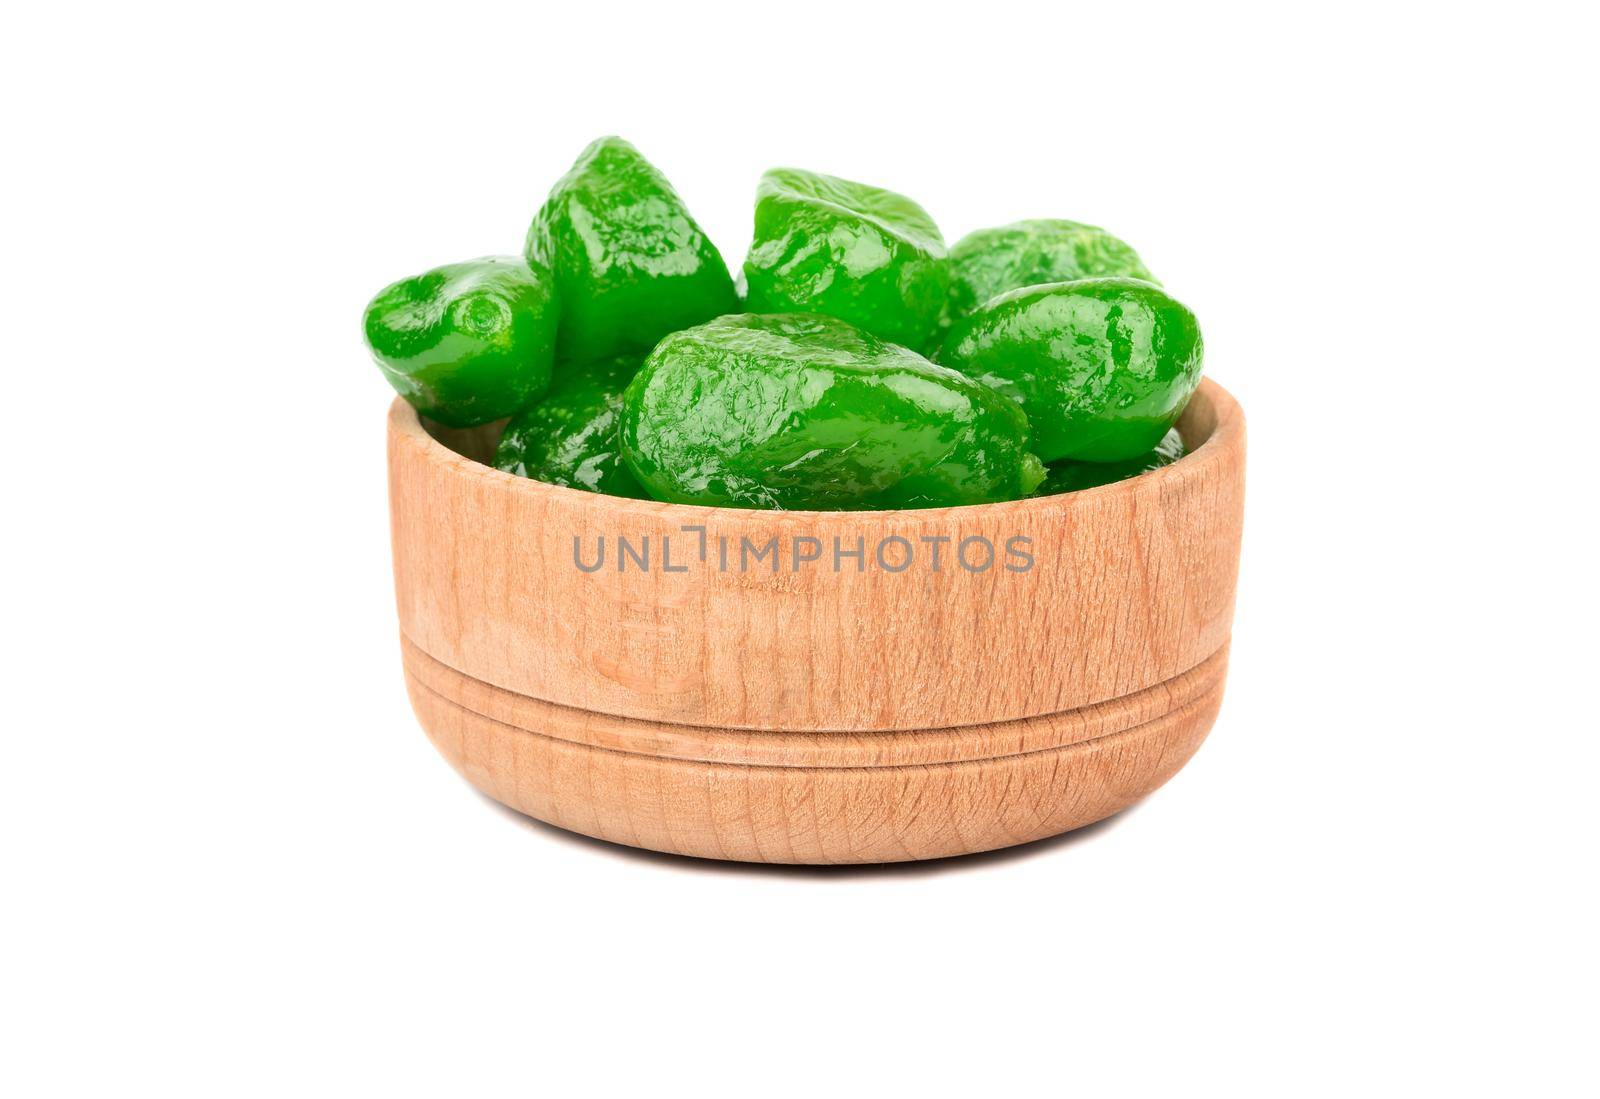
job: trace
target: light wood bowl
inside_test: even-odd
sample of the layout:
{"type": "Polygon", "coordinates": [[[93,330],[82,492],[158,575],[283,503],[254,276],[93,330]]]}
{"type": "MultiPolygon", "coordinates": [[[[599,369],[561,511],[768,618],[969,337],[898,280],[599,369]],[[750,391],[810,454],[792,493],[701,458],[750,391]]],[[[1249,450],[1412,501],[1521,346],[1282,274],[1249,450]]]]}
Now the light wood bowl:
{"type": "Polygon", "coordinates": [[[1212,726],[1223,694],[1241,529],[1245,435],[1242,411],[1222,387],[1204,381],[1178,426],[1192,453],[1171,466],[1109,487],[994,505],[900,512],[762,512],[674,505],[594,495],[512,476],[475,461],[490,455],[500,425],[460,432],[427,425],[400,399],[389,411],[388,442],[394,562],[405,678],[417,718],[444,757],[486,796],[559,827],[622,844],[708,858],[783,863],[857,863],[925,859],[994,849],[1056,835],[1114,814],[1160,786],[1188,760],[1212,726]],[[764,557],[740,572],[741,538],[760,549],[776,536],[782,561],[764,557]],[[616,555],[619,535],[637,551],[649,537],[649,569],[616,555]],[[588,566],[602,537],[608,549],[603,568],[586,573],[574,562],[575,539],[588,566]],[[866,549],[863,569],[846,556],[834,572],[833,542],[866,549]],[[821,539],[822,559],[793,565],[812,550],[807,538],[821,539]],[[899,536],[916,552],[911,567],[889,572],[905,559],[899,536]],[[932,539],[942,538],[940,569],[931,568],[932,539]],[[727,571],[719,566],[721,538],[731,547],[727,571]]]}

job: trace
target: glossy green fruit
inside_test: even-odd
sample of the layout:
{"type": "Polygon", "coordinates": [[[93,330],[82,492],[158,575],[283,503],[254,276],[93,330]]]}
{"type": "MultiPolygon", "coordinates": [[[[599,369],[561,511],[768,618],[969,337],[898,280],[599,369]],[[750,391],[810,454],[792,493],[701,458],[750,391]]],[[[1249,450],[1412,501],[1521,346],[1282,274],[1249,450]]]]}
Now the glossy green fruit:
{"type": "Polygon", "coordinates": [[[1046,479],[1035,495],[1054,495],[1119,482],[1169,465],[1185,455],[1185,448],[1179,432],[1174,427],[1153,450],[1136,458],[1110,463],[1095,463],[1066,460],[1053,463],[1048,467],[1046,479]]]}
{"type": "Polygon", "coordinates": [[[1040,218],[970,233],[950,249],[949,317],[958,320],[1001,293],[1030,286],[1098,277],[1129,277],[1159,284],[1130,245],[1100,228],[1065,220],[1040,218]]]}
{"type": "Polygon", "coordinates": [[[1179,417],[1199,381],[1204,351],[1195,315],[1153,283],[1124,278],[1102,278],[1043,285],[1012,291],[991,300],[951,329],[937,360],[1013,397],[1023,407],[1032,425],[1035,452],[1048,463],[1067,457],[1100,463],[1135,458],[1154,448],[1179,417]]]}
{"type": "Polygon", "coordinates": [[[923,347],[937,328],[948,286],[944,244],[936,224],[918,204],[896,193],[834,177],[792,169],[775,169],[765,174],[757,190],[754,238],[743,272],[749,289],[745,308],[758,313],[810,312],[835,316],[885,340],[910,347],[923,347]]]}
{"type": "Polygon", "coordinates": [[[818,315],[746,315],[728,316],[667,337],[654,350],[625,393],[620,439],[628,465],[651,494],[666,501],[746,508],[845,510],[931,507],[1007,500],[1030,494],[1043,478],[1043,467],[1029,450],[1027,418],[1008,397],[902,347],[884,342],[841,321],[818,315]]]}
{"type": "Polygon", "coordinates": [[[511,415],[542,394],[550,384],[558,313],[553,280],[546,270],[532,268],[520,257],[489,257],[440,267],[393,284],[381,291],[367,307],[363,319],[364,335],[377,364],[392,386],[422,414],[451,427],[474,426],[511,415]]]}
{"type": "Polygon", "coordinates": [[[563,361],[590,361],[629,352],[645,353],[664,335],[736,309],[734,289],[726,264],[665,177],[626,140],[606,136],[589,145],[553,189],[528,230],[525,251],[530,261],[552,269],[562,298],[558,353],[563,361]]]}
{"type": "Polygon", "coordinates": [[[554,384],[545,396],[512,418],[502,435],[492,464],[500,470],[545,482],[614,496],[650,498],[621,461],[617,440],[622,394],[640,364],[635,356],[582,364],[565,364],[557,368],[554,384]]]}

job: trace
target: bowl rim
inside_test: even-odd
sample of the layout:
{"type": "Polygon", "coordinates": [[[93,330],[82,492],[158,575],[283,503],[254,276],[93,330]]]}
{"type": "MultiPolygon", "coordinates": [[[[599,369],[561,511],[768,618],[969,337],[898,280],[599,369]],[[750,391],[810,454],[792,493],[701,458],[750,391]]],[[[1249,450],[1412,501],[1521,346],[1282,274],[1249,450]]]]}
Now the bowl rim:
{"type": "Polygon", "coordinates": [[[567,502],[606,506],[637,514],[727,520],[737,517],[766,520],[878,519],[907,516],[960,519],[967,516],[996,516],[1069,508],[1116,493],[1175,488],[1229,458],[1244,441],[1244,415],[1239,403],[1225,388],[1209,378],[1202,378],[1183,415],[1191,415],[1198,401],[1210,407],[1216,423],[1201,445],[1167,466],[1112,483],[1048,496],[1034,496],[1000,502],[930,508],[866,510],[788,510],[739,508],[620,497],[562,486],[512,474],[460,454],[434,437],[423,424],[417,411],[399,395],[391,403],[387,420],[390,436],[408,439],[436,466],[499,483],[509,491],[568,498],[567,502]]]}

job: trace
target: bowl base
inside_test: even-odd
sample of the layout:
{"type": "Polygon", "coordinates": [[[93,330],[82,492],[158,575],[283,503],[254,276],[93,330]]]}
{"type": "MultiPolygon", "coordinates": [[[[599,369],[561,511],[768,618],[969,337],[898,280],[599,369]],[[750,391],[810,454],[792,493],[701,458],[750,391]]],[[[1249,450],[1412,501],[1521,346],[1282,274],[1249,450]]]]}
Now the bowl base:
{"type": "Polygon", "coordinates": [[[943,729],[860,733],[739,731],[621,718],[549,703],[482,682],[442,664],[402,638],[408,690],[418,719],[441,754],[482,793],[526,815],[574,832],[634,847],[712,859],[791,864],[854,864],[930,859],[993,850],[1053,836],[1107,818],[1155,790],[1185,764],[1209,732],[1221,703],[1227,656],[1225,648],[1190,670],[1142,692],[1072,711],[992,724],[943,729]]]}

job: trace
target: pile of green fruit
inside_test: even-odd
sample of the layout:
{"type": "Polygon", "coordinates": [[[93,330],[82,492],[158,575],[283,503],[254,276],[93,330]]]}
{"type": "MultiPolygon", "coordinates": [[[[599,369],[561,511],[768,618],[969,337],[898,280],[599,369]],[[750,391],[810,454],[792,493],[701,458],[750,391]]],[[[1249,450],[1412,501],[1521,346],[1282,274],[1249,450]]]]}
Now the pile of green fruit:
{"type": "Polygon", "coordinates": [[[560,485],[619,496],[729,507],[779,509],[893,509],[989,503],[1110,483],[1172,462],[1184,452],[1174,425],[1199,381],[1203,347],[1195,315],[1164,292],[1130,246],[1098,228],[1062,220],[1027,221],[972,233],[947,251],[937,226],[918,204],[891,191],[800,170],[774,169],[760,181],[743,291],[669,182],[628,143],[612,136],[589,145],[535,216],[521,257],[491,257],[442,267],[390,285],[368,305],[364,320],[367,343],[388,380],[421,414],[450,427],[469,427],[509,417],[494,460],[501,470],[560,485]]]}

